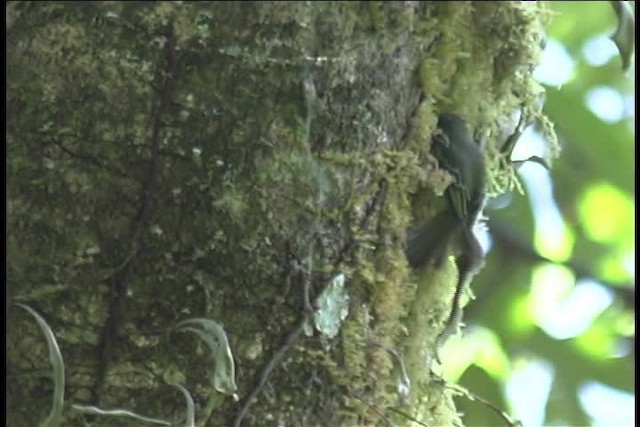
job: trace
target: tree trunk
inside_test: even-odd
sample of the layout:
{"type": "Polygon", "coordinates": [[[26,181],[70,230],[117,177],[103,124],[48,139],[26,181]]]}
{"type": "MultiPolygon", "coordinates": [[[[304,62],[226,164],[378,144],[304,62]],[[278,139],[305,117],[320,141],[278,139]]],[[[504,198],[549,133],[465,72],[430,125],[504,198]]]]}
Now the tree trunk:
{"type": "MultiPolygon", "coordinates": [[[[185,413],[182,395],[166,383],[181,383],[195,399],[197,422],[203,425],[373,425],[410,424],[408,416],[430,426],[460,425],[449,391],[432,371],[434,341],[448,314],[457,272],[451,262],[439,270],[411,271],[404,256],[405,229],[431,215],[452,177],[439,168],[429,150],[438,112],[450,111],[464,118],[483,144],[490,177],[489,191],[497,192],[511,185],[512,173],[503,152],[498,121],[519,111],[531,118],[539,89],[530,77],[541,39],[539,6],[515,2],[396,2],[44,3],[26,2],[8,6],[8,301],[25,303],[40,312],[56,335],[66,367],[65,425],[132,425],[118,417],[88,415],[71,404],[123,409],[181,424],[185,413]],[[208,317],[224,327],[235,362],[236,391],[229,383],[220,395],[212,385],[212,376],[232,375],[195,334],[169,333],[180,320],[208,317]],[[331,314],[323,304],[337,304],[343,311],[331,314]]],[[[8,305],[7,385],[9,425],[32,426],[47,417],[53,391],[45,341],[32,318],[8,305]]]]}

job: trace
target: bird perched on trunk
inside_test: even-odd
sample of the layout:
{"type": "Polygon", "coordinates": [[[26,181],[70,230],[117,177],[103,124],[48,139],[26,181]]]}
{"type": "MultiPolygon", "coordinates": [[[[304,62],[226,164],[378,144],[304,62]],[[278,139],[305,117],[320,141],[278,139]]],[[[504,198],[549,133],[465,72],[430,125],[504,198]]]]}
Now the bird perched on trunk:
{"type": "Polygon", "coordinates": [[[486,175],[484,157],[480,148],[470,135],[465,122],[455,114],[445,113],[438,117],[438,127],[433,138],[432,151],[437,159],[440,167],[452,175],[454,180],[445,191],[446,202],[444,208],[437,212],[433,218],[407,230],[406,237],[407,242],[406,256],[410,266],[414,269],[419,269],[431,264],[436,268],[441,268],[447,256],[454,255],[458,272],[458,277],[449,315],[444,328],[436,339],[435,358],[439,361],[438,349],[455,331],[462,318],[461,298],[467,284],[480,267],[483,260],[483,251],[473,232],[473,228],[478,220],[484,205],[486,188],[486,175]]]}

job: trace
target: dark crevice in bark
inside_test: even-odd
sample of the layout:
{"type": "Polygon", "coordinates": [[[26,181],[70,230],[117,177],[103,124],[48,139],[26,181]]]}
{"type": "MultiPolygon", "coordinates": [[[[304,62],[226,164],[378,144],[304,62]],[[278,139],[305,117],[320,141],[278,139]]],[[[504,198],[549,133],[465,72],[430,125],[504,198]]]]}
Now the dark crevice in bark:
{"type": "Polygon", "coordinates": [[[172,21],[165,28],[165,41],[164,64],[159,69],[157,74],[160,88],[158,103],[151,114],[151,134],[150,141],[151,153],[149,161],[149,167],[140,194],[140,203],[136,216],[132,219],[127,246],[128,254],[125,260],[117,270],[107,281],[109,288],[109,301],[107,318],[97,348],[98,363],[92,398],[96,403],[100,403],[108,369],[114,358],[114,352],[125,312],[124,302],[127,291],[127,284],[136,261],[136,256],[142,244],[144,229],[148,226],[151,216],[152,198],[156,189],[158,179],[160,146],[163,126],[163,116],[167,114],[170,108],[177,63],[176,52],[176,40],[172,21]]]}

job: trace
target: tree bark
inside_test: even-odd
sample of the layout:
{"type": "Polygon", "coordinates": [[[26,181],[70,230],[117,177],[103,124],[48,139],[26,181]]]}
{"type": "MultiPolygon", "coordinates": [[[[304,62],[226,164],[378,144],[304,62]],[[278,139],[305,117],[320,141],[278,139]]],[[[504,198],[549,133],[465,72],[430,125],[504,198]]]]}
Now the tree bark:
{"type": "MultiPolygon", "coordinates": [[[[439,270],[411,272],[404,257],[405,229],[433,214],[451,177],[439,168],[429,149],[438,113],[448,111],[463,116],[483,144],[491,177],[490,192],[511,186],[512,173],[501,149],[498,121],[518,111],[532,118],[539,90],[530,77],[541,40],[539,7],[515,2],[304,2],[136,3],[14,3],[8,7],[8,301],[20,301],[40,311],[58,338],[67,371],[65,425],[119,425],[119,418],[91,416],[73,409],[71,403],[124,409],[182,424],[184,400],[167,382],[181,383],[195,397],[197,421],[203,425],[410,425],[410,417],[427,425],[461,425],[448,389],[432,371],[433,343],[448,314],[456,273],[452,263],[439,270]],[[209,318],[224,326],[234,358],[238,401],[216,393],[209,380],[216,366],[204,344],[191,334],[166,334],[166,329],[187,318],[209,318]],[[346,319],[331,318],[339,332],[331,338],[314,326],[323,292],[342,274],[349,307],[346,319]]],[[[9,306],[7,342],[7,414],[11,425],[34,425],[46,417],[51,397],[46,346],[35,324],[24,313],[9,306]]]]}

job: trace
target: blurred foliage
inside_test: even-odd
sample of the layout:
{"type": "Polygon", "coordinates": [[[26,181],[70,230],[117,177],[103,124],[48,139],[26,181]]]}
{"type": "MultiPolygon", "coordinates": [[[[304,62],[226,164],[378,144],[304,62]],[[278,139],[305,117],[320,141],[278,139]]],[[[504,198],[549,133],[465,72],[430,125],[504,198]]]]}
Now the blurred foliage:
{"type": "MultiPolygon", "coordinates": [[[[539,420],[545,424],[589,425],[595,421],[590,417],[598,408],[585,408],[580,399],[580,389],[591,381],[630,393],[634,390],[633,376],[635,332],[633,324],[635,309],[634,271],[628,271],[634,256],[634,102],[634,61],[629,72],[622,73],[622,60],[610,38],[617,26],[616,15],[609,2],[574,2],[548,2],[552,13],[548,27],[548,43],[559,42],[573,61],[573,69],[562,69],[562,61],[554,62],[559,74],[567,73],[569,79],[558,87],[546,85],[545,111],[554,123],[562,151],[550,171],[554,198],[562,218],[564,231],[557,237],[568,250],[561,269],[547,269],[551,264],[544,240],[552,227],[535,216],[534,198],[515,194],[506,209],[487,212],[492,243],[485,268],[472,284],[477,298],[466,309],[466,323],[470,325],[464,339],[447,346],[452,359],[466,359],[444,371],[460,379],[461,384],[505,408],[511,403],[506,392],[508,376],[503,369],[489,369],[485,359],[508,360],[511,376],[518,365],[532,361],[546,365],[552,378],[550,390],[538,397],[534,393],[536,384],[530,383],[529,407],[545,409],[539,420]],[[620,120],[601,118],[596,112],[619,107],[615,105],[591,106],[588,101],[593,89],[610,88],[622,103],[620,120]],[[586,325],[559,340],[549,335],[550,325],[576,323],[574,316],[587,316],[586,325]],[[587,47],[595,40],[611,52],[598,66],[588,59],[587,47]],[[572,308],[571,304],[588,311],[588,299],[599,301],[599,307],[586,314],[572,308]],[[470,349],[474,354],[472,362],[468,360],[470,349]],[[501,344],[496,351],[495,336],[501,344]]],[[[496,425],[496,421],[485,407],[458,398],[459,409],[466,414],[466,425],[496,425]]],[[[526,192],[536,191],[534,183],[526,192]]]]}

